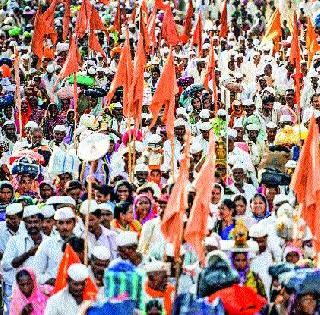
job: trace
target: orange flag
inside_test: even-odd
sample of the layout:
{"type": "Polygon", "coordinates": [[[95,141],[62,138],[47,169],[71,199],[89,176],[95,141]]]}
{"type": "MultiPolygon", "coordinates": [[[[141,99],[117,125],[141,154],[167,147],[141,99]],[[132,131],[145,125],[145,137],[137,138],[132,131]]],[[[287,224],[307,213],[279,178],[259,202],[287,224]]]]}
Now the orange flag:
{"type": "Polygon", "coordinates": [[[144,71],[146,63],[146,57],[144,49],[143,41],[143,37],[141,33],[140,33],[138,42],[137,47],[136,56],[134,60],[134,67],[132,83],[130,87],[129,98],[130,96],[130,110],[129,108],[130,113],[125,113],[124,111],[124,116],[129,117],[133,117],[135,120],[136,127],[139,128],[142,112],[143,91],[144,89],[144,71]]]}
{"type": "Polygon", "coordinates": [[[66,41],[69,30],[70,19],[71,11],[70,5],[71,5],[70,0],[65,0],[64,2],[65,8],[65,12],[63,18],[63,36],[62,34],[63,41],[66,41]]]}
{"type": "Polygon", "coordinates": [[[165,11],[166,10],[168,6],[164,4],[163,0],[155,0],[154,8],[157,10],[161,10],[165,11]]]}
{"type": "Polygon", "coordinates": [[[186,184],[189,178],[190,153],[190,132],[187,128],[184,151],[183,152],[183,157],[180,164],[179,174],[177,180],[174,185],[169,198],[164,214],[161,225],[161,230],[166,241],[174,245],[174,250],[175,258],[179,258],[180,254],[180,248],[182,243],[183,237],[183,219],[187,205],[187,201],[188,193],[187,189],[186,184]]]}
{"type": "Polygon", "coordinates": [[[306,34],[306,48],[308,51],[308,68],[309,68],[314,56],[316,52],[320,51],[320,46],[317,41],[317,35],[315,31],[314,27],[310,18],[308,16],[308,20],[306,34]]]}
{"type": "Polygon", "coordinates": [[[222,12],[221,11],[220,24],[220,29],[219,36],[223,38],[226,38],[228,34],[228,24],[227,7],[227,0],[225,0],[222,12]]]}
{"type": "Polygon", "coordinates": [[[140,26],[139,24],[140,32],[141,36],[142,34],[145,50],[148,53],[150,49],[150,43],[149,36],[147,28],[147,23],[148,11],[147,6],[145,0],[143,0],[141,5],[140,12],[140,26]]]}
{"type": "Polygon", "coordinates": [[[116,12],[113,25],[114,30],[116,30],[119,34],[121,31],[121,14],[120,1],[119,1],[116,12]]]}
{"type": "Polygon", "coordinates": [[[270,20],[270,24],[267,26],[265,34],[262,41],[273,41],[275,46],[273,51],[277,52],[280,48],[280,41],[282,36],[281,21],[281,14],[278,8],[277,8],[273,14],[270,20]]]}
{"type": "Polygon", "coordinates": [[[204,81],[203,85],[205,89],[209,90],[209,82],[211,79],[212,83],[213,94],[215,106],[215,112],[217,112],[218,108],[217,109],[218,104],[217,100],[218,98],[216,82],[215,77],[215,62],[216,64],[215,58],[215,54],[214,50],[213,39],[211,39],[210,44],[209,60],[206,66],[204,81]]]}
{"type": "Polygon", "coordinates": [[[150,46],[154,46],[156,43],[155,26],[156,28],[156,11],[154,8],[153,11],[150,16],[148,20],[148,39],[149,37],[150,46]]]}
{"type": "Polygon", "coordinates": [[[97,36],[94,32],[93,29],[90,33],[88,43],[90,49],[96,52],[101,54],[103,57],[103,58],[107,59],[106,55],[98,40],[97,36]]]}
{"type": "Polygon", "coordinates": [[[98,11],[93,7],[92,8],[90,18],[90,30],[98,30],[107,31],[107,29],[104,24],[99,15],[98,11]]]}
{"type": "Polygon", "coordinates": [[[201,57],[202,55],[202,35],[203,31],[202,22],[202,18],[201,11],[198,16],[197,24],[196,25],[193,35],[193,45],[197,45],[198,47],[198,56],[201,57]]]}
{"type": "Polygon", "coordinates": [[[161,111],[163,105],[165,106],[163,118],[163,122],[166,124],[166,128],[167,134],[169,139],[173,139],[174,133],[174,118],[175,100],[175,96],[178,92],[178,88],[176,80],[176,76],[174,62],[172,50],[170,52],[163,69],[160,77],[158,83],[156,90],[149,107],[149,110],[152,115],[153,119],[149,127],[152,128],[156,122],[161,111]]]}
{"type": "MultiPolygon", "coordinates": [[[[68,279],[67,272],[69,267],[73,264],[77,263],[81,263],[81,262],[78,256],[69,244],[67,244],[66,247],[64,254],[60,263],[59,266],[54,288],[53,293],[54,294],[65,288],[67,285],[67,277],[68,279]]],[[[95,300],[98,292],[98,290],[96,286],[90,278],[86,278],[86,283],[83,294],[83,299],[86,300],[95,300]]]]}
{"type": "Polygon", "coordinates": [[[184,31],[182,36],[181,37],[182,42],[185,44],[189,40],[191,31],[192,29],[192,19],[194,11],[192,0],[189,0],[189,4],[185,18],[184,23],[184,31]]]}
{"type": "Polygon", "coordinates": [[[289,61],[295,68],[294,80],[295,90],[295,103],[299,105],[300,105],[300,97],[301,81],[300,81],[302,77],[301,68],[301,63],[299,37],[299,32],[296,13],[294,15],[294,27],[292,39],[291,44],[291,49],[290,54],[289,61]]]}
{"type": "Polygon", "coordinates": [[[212,191],[215,180],[215,140],[213,130],[210,131],[209,146],[209,150],[206,159],[199,172],[194,185],[196,192],[195,198],[191,209],[184,236],[184,238],[196,251],[200,262],[203,262],[205,257],[203,245],[203,241],[207,233],[207,221],[209,216],[212,191]]]}
{"type": "Polygon", "coordinates": [[[320,224],[319,226],[320,218],[320,178],[319,174],[320,164],[319,135],[319,128],[314,117],[312,117],[310,121],[308,135],[305,141],[294,173],[290,185],[296,194],[297,200],[302,206],[302,217],[310,228],[313,235],[316,240],[315,243],[317,252],[320,252],[320,224]]]}
{"type": "Polygon", "coordinates": [[[162,37],[166,42],[168,46],[174,46],[178,45],[180,41],[180,37],[178,33],[172,12],[170,6],[168,6],[166,10],[163,18],[162,27],[162,37]]]}
{"type": "Polygon", "coordinates": [[[78,13],[76,21],[75,33],[76,33],[78,38],[81,39],[85,34],[89,26],[92,8],[92,5],[91,5],[89,0],[83,0],[82,4],[78,13]]]}
{"type": "Polygon", "coordinates": [[[35,16],[34,25],[34,33],[32,37],[31,47],[32,51],[38,58],[38,64],[40,64],[42,60],[44,47],[44,41],[45,31],[46,25],[42,15],[39,9],[38,9],[35,16]]]}
{"type": "Polygon", "coordinates": [[[109,105],[117,89],[121,86],[123,86],[123,112],[128,114],[130,105],[129,102],[129,90],[131,85],[133,74],[133,70],[132,59],[130,50],[129,35],[127,30],[126,40],[121,52],[119,61],[117,71],[113,80],[111,84],[109,92],[106,98],[106,103],[109,105]]]}

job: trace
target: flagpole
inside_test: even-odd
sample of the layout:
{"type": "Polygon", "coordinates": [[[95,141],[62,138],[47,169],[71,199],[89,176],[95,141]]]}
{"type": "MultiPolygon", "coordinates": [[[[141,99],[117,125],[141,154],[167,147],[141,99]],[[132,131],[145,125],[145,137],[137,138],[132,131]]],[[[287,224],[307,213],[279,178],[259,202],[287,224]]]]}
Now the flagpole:
{"type": "Polygon", "coordinates": [[[94,161],[92,161],[90,165],[90,168],[88,180],[88,206],[87,211],[85,217],[85,227],[84,242],[85,240],[84,247],[84,263],[87,267],[88,265],[88,237],[89,217],[89,212],[91,203],[92,195],[92,179],[93,175],[94,161]]]}
{"type": "Polygon", "coordinates": [[[19,64],[19,52],[17,48],[17,46],[14,47],[15,58],[14,62],[15,78],[16,87],[15,92],[15,99],[18,110],[19,128],[19,134],[21,140],[22,138],[23,132],[21,107],[21,102],[20,83],[19,64]]]}
{"type": "Polygon", "coordinates": [[[175,167],[174,158],[175,149],[174,140],[174,135],[173,138],[170,140],[171,144],[171,153],[172,151],[171,158],[171,173],[173,181],[174,183],[175,179],[174,177],[175,175],[175,169],[174,171],[175,167]]]}

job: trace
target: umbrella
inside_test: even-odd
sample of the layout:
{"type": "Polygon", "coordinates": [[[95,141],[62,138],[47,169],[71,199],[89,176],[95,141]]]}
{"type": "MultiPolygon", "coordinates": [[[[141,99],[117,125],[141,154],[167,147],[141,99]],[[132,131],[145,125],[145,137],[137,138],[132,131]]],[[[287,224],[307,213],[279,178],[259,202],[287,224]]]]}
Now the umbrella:
{"type": "Polygon", "coordinates": [[[36,164],[42,164],[46,161],[44,161],[44,157],[40,154],[32,150],[25,149],[27,150],[22,150],[14,153],[10,156],[9,160],[9,164],[13,164],[16,160],[18,160],[22,158],[27,158],[31,164],[31,159],[32,161],[32,162],[36,162],[36,164]]]}
{"type": "Polygon", "coordinates": [[[79,143],[78,152],[78,157],[83,160],[86,161],[93,161],[97,160],[106,154],[109,148],[110,141],[109,140],[109,136],[106,135],[101,133],[94,133],[88,136],[79,143]]]}
{"type": "Polygon", "coordinates": [[[266,299],[262,297],[258,294],[252,289],[248,287],[242,286],[236,284],[221,290],[220,290],[215,293],[209,297],[209,301],[212,302],[217,298],[219,298],[222,300],[225,310],[228,315],[253,315],[258,313],[261,309],[265,307],[267,303],[266,299]]]}

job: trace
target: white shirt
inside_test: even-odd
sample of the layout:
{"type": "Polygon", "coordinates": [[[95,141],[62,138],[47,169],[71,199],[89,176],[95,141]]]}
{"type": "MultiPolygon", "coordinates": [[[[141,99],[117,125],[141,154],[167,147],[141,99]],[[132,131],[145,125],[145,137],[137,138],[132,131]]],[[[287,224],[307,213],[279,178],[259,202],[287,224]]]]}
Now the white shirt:
{"type": "MultiPolygon", "coordinates": [[[[9,238],[6,248],[3,255],[2,264],[1,262],[4,272],[4,279],[7,284],[11,284],[13,283],[16,270],[12,265],[13,259],[19,256],[28,251],[35,246],[34,242],[29,234],[25,230],[25,232],[16,235],[9,238]]],[[[25,267],[30,267],[34,268],[36,259],[35,260],[35,256],[31,256],[18,268],[25,267]]],[[[43,239],[41,244],[46,240],[46,236],[42,235],[43,239]]]]}
{"type": "Polygon", "coordinates": [[[53,295],[53,296],[48,299],[44,314],[45,315],[78,315],[79,310],[81,305],[78,305],[75,300],[69,292],[69,290],[67,286],[66,288],[53,295]]]}
{"type": "Polygon", "coordinates": [[[49,237],[41,243],[35,256],[35,263],[34,267],[38,275],[38,280],[40,284],[44,284],[47,281],[52,278],[56,278],[57,271],[61,260],[63,255],[62,248],[64,241],[59,234],[49,237]]]}

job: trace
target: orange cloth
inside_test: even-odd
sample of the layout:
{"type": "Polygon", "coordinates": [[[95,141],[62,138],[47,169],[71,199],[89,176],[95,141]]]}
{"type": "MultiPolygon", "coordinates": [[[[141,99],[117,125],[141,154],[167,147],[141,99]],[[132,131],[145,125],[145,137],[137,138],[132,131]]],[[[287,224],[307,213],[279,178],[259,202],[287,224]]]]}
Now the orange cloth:
{"type": "Polygon", "coordinates": [[[320,163],[319,134],[319,128],[314,117],[312,117],[310,123],[307,137],[305,141],[294,173],[290,185],[296,194],[298,202],[302,205],[302,217],[310,228],[313,235],[316,240],[315,246],[318,253],[320,249],[320,224],[319,226],[320,218],[320,179],[319,175],[320,163]]]}
{"type": "Polygon", "coordinates": [[[220,25],[220,29],[219,36],[223,38],[226,38],[228,34],[228,26],[227,9],[227,0],[225,0],[225,1],[222,12],[221,11],[220,25]]]}
{"type": "Polygon", "coordinates": [[[184,31],[182,36],[181,34],[181,39],[184,44],[189,40],[191,31],[192,29],[192,21],[194,10],[192,2],[192,0],[189,0],[189,4],[185,18],[184,23],[184,31]]]}
{"type": "Polygon", "coordinates": [[[264,36],[264,40],[267,41],[273,40],[275,46],[274,52],[279,51],[280,47],[279,43],[282,36],[281,21],[281,14],[278,8],[277,8],[273,14],[270,21],[271,21],[269,25],[268,25],[264,36]]]}
{"type": "Polygon", "coordinates": [[[174,60],[172,50],[170,52],[163,69],[154,95],[153,96],[152,101],[149,107],[149,110],[152,115],[153,119],[149,127],[152,128],[155,124],[157,120],[163,105],[165,106],[164,112],[163,121],[166,125],[166,129],[167,133],[169,139],[173,139],[174,131],[174,121],[175,99],[175,95],[179,92],[176,80],[176,76],[174,64],[174,60]]]}
{"type": "Polygon", "coordinates": [[[207,222],[210,211],[210,204],[212,196],[212,189],[215,182],[215,139],[213,130],[210,131],[209,146],[209,150],[205,161],[201,168],[195,183],[196,195],[194,199],[185,231],[184,238],[196,251],[200,261],[203,262],[205,257],[204,250],[202,243],[207,233],[207,222]]]}
{"type": "Polygon", "coordinates": [[[2,76],[5,78],[6,77],[11,77],[11,72],[10,68],[7,64],[3,64],[0,68],[2,72],[2,76]]]}
{"type": "Polygon", "coordinates": [[[146,294],[155,299],[159,298],[163,298],[163,300],[165,312],[166,315],[170,315],[172,310],[172,304],[173,294],[175,290],[175,288],[172,284],[168,284],[165,291],[161,291],[155,290],[149,287],[148,283],[146,283],[145,286],[145,290],[146,294]]]}
{"type": "Polygon", "coordinates": [[[315,30],[315,29],[310,18],[308,18],[308,21],[306,35],[306,48],[308,51],[308,67],[310,67],[310,65],[316,52],[317,52],[320,50],[320,46],[317,41],[317,36],[315,30]]]}
{"type": "Polygon", "coordinates": [[[89,37],[89,42],[88,44],[90,49],[96,52],[101,54],[105,59],[107,59],[106,55],[98,40],[97,35],[95,35],[94,31],[91,31],[89,37]]]}
{"type": "Polygon", "coordinates": [[[202,35],[203,31],[202,22],[202,18],[201,11],[198,16],[197,24],[196,25],[193,35],[193,45],[197,45],[198,49],[198,56],[201,57],[202,57],[202,35]]]}
{"type": "Polygon", "coordinates": [[[141,5],[140,12],[140,35],[138,35],[143,37],[144,48],[147,53],[149,52],[150,48],[150,43],[149,36],[147,28],[148,20],[147,21],[148,15],[148,9],[145,0],[143,0],[141,5]]]}
{"type": "Polygon", "coordinates": [[[85,35],[90,22],[90,18],[92,9],[92,5],[91,5],[89,0],[83,0],[79,11],[76,19],[76,23],[75,32],[78,38],[80,39],[85,35]]]}
{"type": "Polygon", "coordinates": [[[187,188],[185,183],[188,181],[189,175],[190,157],[189,153],[190,145],[190,131],[187,131],[186,136],[186,144],[184,150],[183,159],[181,160],[180,167],[179,175],[174,185],[167,204],[163,217],[161,225],[161,230],[166,241],[174,245],[175,258],[178,258],[180,255],[180,248],[182,240],[183,228],[183,219],[187,205],[187,199],[188,193],[187,188]]]}
{"type": "Polygon", "coordinates": [[[163,19],[162,28],[162,37],[166,42],[168,46],[174,46],[178,45],[180,41],[180,37],[175,24],[173,14],[169,5],[166,9],[163,19]]]}

